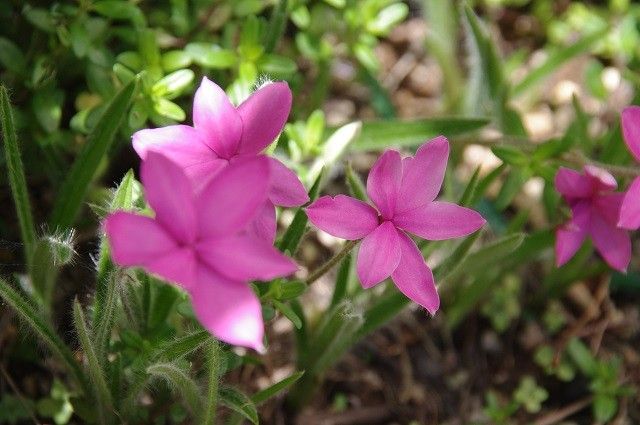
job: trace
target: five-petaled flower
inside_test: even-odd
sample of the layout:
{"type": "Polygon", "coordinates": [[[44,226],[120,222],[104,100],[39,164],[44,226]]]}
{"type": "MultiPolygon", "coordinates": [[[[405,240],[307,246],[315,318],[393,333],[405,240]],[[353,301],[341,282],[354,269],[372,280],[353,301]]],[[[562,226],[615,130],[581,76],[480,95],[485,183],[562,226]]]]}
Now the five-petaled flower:
{"type": "MultiPolygon", "coordinates": [[[[281,132],[287,120],[292,104],[291,91],[285,82],[267,83],[257,90],[245,101],[236,108],[219,86],[205,77],[195,94],[193,106],[193,126],[175,125],[160,128],[140,130],[133,135],[133,147],[144,161],[150,151],[160,151],[182,167],[197,188],[203,185],[228,164],[259,155],[281,132]]],[[[249,229],[253,234],[273,242],[276,232],[275,205],[290,207],[302,205],[308,201],[308,196],[297,175],[275,158],[268,157],[271,178],[267,198],[249,229]]]]}
{"type": "Polygon", "coordinates": [[[267,241],[247,234],[244,230],[256,216],[267,198],[270,167],[267,157],[254,157],[237,161],[220,172],[197,192],[180,167],[160,153],[149,151],[141,167],[141,176],[147,201],[156,213],[154,218],[121,211],[110,214],[105,221],[104,228],[109,239],[113,261],[122,266],[138,266],[151,273],[177,284],[190,294],[196,316],[205,328],[222,341],[261,350],[264,329],[260,302],[247,282],[255,279],[268,280],[293,273],[297,268],[294,262],[280,253],[267,241]]]}
{"type": "Polygon", "coordinates": [[[586,165],[582,174],[574,170],[561,167],[555,176],[555,187],[569,205],[572,212],[572,218],[556,231],[556,264],[561,266],[571,259],[588,236],[593,240],[595,247],[605,260],[612,268],[622,271],[626,270],[631,256],[631,241],[627,231],[618,227],[620,212],[624,194],[615,191],[617,183],[614,177],[606,171],[591,165],[586,165]]]}
{"type": "MultiPolygon", "coordinates": [[[[636,177],[628,189],[624,198],[621,209],[620,214],[619,226],[627,229],[634,230],[640,228],[640,177],[636,177]]],[[[623,136],[629,150],[637,161],[640,162],[640,106],[632,106],[624,109],[621,116],[623,136]]]]}
{"type": "Polygon", "coordinates": [[[369,174],[367,182],[367,193],[375,208],[364,202],[344,195],[321,197],[306,209],[309,219],[320,229],[337,237],[349,240],[363,239],[357,257],[357,273],[363,286],[369,288],[381,282],[390,276],[400,291],[433,314],[438,310],[440,302],[431,270],[427,266],[419,249],[405,231],[429,240],[441,240],[459,237],[473,233],[483,226],[486,221],[476,211],[447,202],[433,201],[440,190],[446,169],[449,151],[448,141],[443,137],[439,137],[419,147],[415,156],[402,159],[397,151],[387,150],[375,163],[369,174]]]}

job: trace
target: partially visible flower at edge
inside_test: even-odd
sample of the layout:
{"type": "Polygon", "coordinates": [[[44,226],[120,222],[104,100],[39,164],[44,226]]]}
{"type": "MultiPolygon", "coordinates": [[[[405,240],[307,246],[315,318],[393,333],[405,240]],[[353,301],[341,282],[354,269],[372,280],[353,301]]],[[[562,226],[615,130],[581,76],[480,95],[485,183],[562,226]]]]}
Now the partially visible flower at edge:
{"type": "MultiPolygon", "coordinates": [[[[203,185],[227,165],[236,161],[259,155],[281,132],[287,120],[292,104],[292,94],[286,82],[271,82],[262,86],[236,108],[219,85],[204,77],[194,96],[193,109],[193,126],[175,125],[160,128],[140,130],[132,135],[134,151],[144,160],[150,151],[160,151],[181,166],[197,188],[203,185]]],[[[296,174],[275,158],[268,157],[270,169],[270,184],[268,188],[268,197],[249,230],[255,235],[273,242],[276,232],[275,205],[290,207],[300,206],[310,199],[296,174]]]]}
{"type": "Polygon", "coordinates": [[[584,169],[584,175],[574,170],[562,167],[558,171],[555,178],[555,187],[568,204],[572,212],[572,219],[556,230],[556,266],[562,266],[572,258],[588,236],[592,239],[596,249],[611,267],[621,271],[625,271],[631,258],[631,241],[627,231],[618,227],[624,193],[616,192],[617,183],[614,177],[606,171],[595,166],[587,165],[584,169]]]}
{"type": "MultiPolygon", "coordinates": [[[[623,201],[620,214],[619,226],[631,230],[637,230],[640,226],[640,177],[636,177],[628,189],[623,201]]],[[[623,137],[629,150],[636,160],[640,162],[640,106],[632,106],[624,109],[621,115],[623,137]]]]}
{"type": "Polygon", "coordinates": [[[357,273],[363,287],[369,288],[381,282],[390,276],[400,291],[433,314],[438,310],[440,302],[432,272],[425,262],[420,250],[406,232],[412,233],[427,240],[442,240],[465,236],[479,230],[486,222],[476,211],[450,203],[434,200],[441,188],[448,160],[449,146],[447,139],[441,136],[422,145],[417,151],[415,156],[402,159],[397,151],[388,150],[374,163],[367,180],[367,193],[375,208],[364,202],[344,195],[321,197],[306,209],[310,221],[322,230],[337,237],[349,240],[362,239],[357,258],[357,273]]]}
{"type": "Polygon", "coordinates": [[[262,351],[264,329],[260,302],[247,282],[254,279],[268,280],[296,272],[297,266],[293,261],[279,252],[269,242],[241,233],[259,212],[267,197],[270,167],[267,158],[256,157],[237,162],[222,171],[197,193],[180,167],[160,153],[149,152],[141,167],[141,177],[147,200],[155,213],[154,218],[123,211],[112,213],[105,219],[104,228],[109,240],[112,258],[116,264],[127,267],[136,266],[178,285],[190,295],[196,316],[205,328],[222,341],[262,351]]]}

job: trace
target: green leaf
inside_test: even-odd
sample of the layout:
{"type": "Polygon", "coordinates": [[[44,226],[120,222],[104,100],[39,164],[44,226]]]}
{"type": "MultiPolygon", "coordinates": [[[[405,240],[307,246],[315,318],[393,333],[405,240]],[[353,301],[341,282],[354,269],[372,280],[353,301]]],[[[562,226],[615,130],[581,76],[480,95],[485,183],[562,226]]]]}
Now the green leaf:
{"type": "Polygon", "coordinates": [[[186,120],[186,114],[182,108],[176,104],[164,98],[156,98],[153,105],[154,111],[160,115],[179,122],[186,120]]]}
{"type": "Polygon", "coordinates": [[[294,311],[291,307],[286,304],[274,299],[272,302],[275,308],[279,311],[292,322],[296,329],[302,329],[302,320],[294,311]]]}
{"type": "Polygon", "coordinates": [[[194,380],[187,375],[183,369],[172,363],[157,363],[148,367],[147,371],[150,375],[164,379],[169,385],[174,393],[182,398],[186,406],[193,415],[197,417],[202,411],[203,405],[203,401],[200,395],[202,391],[194,380]]]}
{"type": "Polygon", "coordinates": [[[448,279],[453,279],[458,277],[462,274],[471,275],[485,270],[492,265],[498,264],[500,260],[509,256],[521,245],[525,238],[524,234],[517,233],[508,236],[486,245],[474,252],[470,254],[449,274],[448,279]]]}
{"type": "Polygon", "coordinates": [[[81,207],[90,183],[93,179],[95,172],[103,158],[111,146],[117,132],[126,115],[130,103],[137,91],[137,85],[138,77],[123,88],[109,103],[106,109],[102,114],[100,119],[87,139],[84,147],[74,162],[58,194],[50,220],[53,227],[68,228],[72,226],[81,207]]]}
{"type": "Polygon", "coordinates": [[[79,301],[75,299],[73,305],[73,320],[80,344],[87,361],[87,365],[88,373],[90,378],[100,420],[102,424],[112,423],[113,413],[113,404],[111,394],[107,385],[104,372],[96,350],[92,336],[88,328],[79,301]]]}
{"type": "Polygon", "coordinates": [[[571,359],[585,376],[590,377],[594,377],[598,368],[597,360],[586,345],[577,338],[572,338],[567,345],[567,353],[571,359]]]}
{"type": "Polygon", "coordinates": [[[511,146],[492,146],[492,152],[500,159],[504,162],[513,165],[523,166],[528,164],[530,161],[529,157],[523,152],[521,150],[511,146]]]}
{"type": "Polygon", "coordinates": [[[0,37],[0,63],[6,69],[17,75],[23,75],[27,64],[24,55],[18,46],[17,46],[10,40],[4,37],[0,37]]]}
{"type": "Polygon", "coordinates": [[[49,89],[43,89],[36,91],[32,99],[35,116],[42,127],[48,134],[58,130],[62,114],[62,106],[64,99],[64,93],[60,90],[51,88],[49,89]]]}
{"type": "Polygon", "coordinates": [[[593,411],[595,419],[599,423],[608,423],[613,418],[616,413],[618,409],[618,403],[615,397],[610,396],[605,394],[599,394],[594,397],[593,406],[593,411]]]}
{"type": "Polygon", "coordinates": [[[278,296],[277,299],[281,301],[284,301],[296,298],[303,294],[307,288],[307,284],[300,280],[295,280],[291,281],[285,281],[280,283],[278,296]]]}
{"type": "Polygon", "coordinates": [[[24,296],[19,293],[5,280],[0,278],[0,296],[17,314],[20,320],[24,322],[58,359],[60,359],[80,386],[83,391],[87,392],[89,387],[84,374],[78,363],[76,361],[73,353],[51,327],[48,321],[44,319],[36,309],[24,296]]]}
{"type": "Polygon", "coordinates": [[[151,89],[153,95],[161,97],[173,98],[178,95],[191,84],[195,77],[194,72],[188,69],[181,69],[167,75],[153,85],[151,89]]]}
{"type": "Polygon", "coordinates": [[[205,68],[218,69],[225,69],[234,67],[237,63],[238,59],[236,53],[230,50],[222,49],[218,46],[210,43],[196,42],[198,43],[190,43],[186,45],[185,50],[187,53],[191,55],[193,62],[205,68]]]}
{"type": "MultiPolygon", "coordinates": [[[[296,250],[305,231],[308,220],[308,218],[303,208],[299,208],[296,212],[292,221],[277,245],[279,250],[283,252],[295,253],[296,250]]],[[[320,188],[320,184],[324,173],[321,171],[312,186],[308,193],[311,202],[318,198],[320,188]]]]}
{"type": "Polygon", "coordinates": [[[203,330],[198,330],[174,340],[163,344],[157,348],[152,357],[155,361],[164,360],[177,360],[184,357],[202,347],[211,337],[207,331],[203,330]]]}
{"type": "Polygon", "coordinates": [[[3,85],[0,88],[0,118],[2,121],[2,133],[4,149],[4,154],[7,170],[8,177],[12,193],[20,228],[22,241],[24,245],[25,255],[28,264],[31,264],[31,260],[36,240],[36,233],[33,220],[29,198],[29,194],[15,128],[13,113],[7,90],[3,85]]]}
{"type": "Polygon", "coordinates": [[[409,7],[403,3],[394,3],[382,9],[373,20],[366,23],[367,30],[376,35],[385,35],[396,25],[404,20],[407,16],[409,12],[409,7]]]}
{"type": "Polygon", "coordinates": [[[288,77],[295,73],[298,68],[296,62],[288,57],[272,54],[266,54],[261,57],[258,66],[262,72],[275,78],[281,78],[288,77]]]}
{"type": "Polygon", "coordinates": [[[345,125],[339,128],[327,139],[322,148],[322,152],[309,168],[306,178],[307,182],[314,181],[320,174],[322,170],[330,170],[357,137],[362,126],[361,122],[354,122],[345,125]]]}
{"type": "Polygon", "coordinates": [[[170,72],[185,68],[191,65],[192,61],[192,55],[185,51],[181,50],[173,50],[162,54],[161,61],[162,67],[165,71],[170,72]]]}
{"type": "Polygon", "coordinates": [[[220,402],[227,407],[238,413],[255,425],[259,423],[257,410],[251,399],[239,391],[231,387],[225,386],[220,388],[219,395],[220,402]]]}
{"type": "Polygon", "coordinates": [[[347,185],[349,189],[349,193],[355,198],[366,202],[368,198],[366,194],[366,188],[360,177],[358,175],[353,169],[351,163],[348,163],[345,170],[346,178],[347,185]]]}
{"type": "Polygon", "coordinates": [[[265,402],[280,392],[286,389],[292,385],[297,381],[304,375],[305,371],[300,371],[294,373],[288,377],[254,394],[250,397],[255,405],[259,405],[265,402]]]}
{"type": "Polygon", "coordinates": [[[144,15],[138,6],[132,2],[117,0],[101,0],[93,3],[93,7],[96,12],[108,18],[122,20],[129,20],[138,27],[142,27],[146,26],[146,20],[144,15]]]}
{"type": "Polygon", "coordinates": [[[353,143],[353,148],[357,150],[381,150],[391,147],[412,147],[417,146],[434,137],[441,135],[451,137],[477,130],[487,125],[490,121],[485,118],[445,117],[416,120],[412,121],[394,120],[376,121],[363,123],[361,131],[353,143]]]}
{"type": "Polygon", "coordinates": [[[286,28],[287,20],[287,8],[289,1],[287,0],[279,0],[277,6],[273,9],[270,20],[267,35],[264,44],[266,53],[270,53],[273,52],[278,42],[283,35],[286,28]]]}
{"type": "Polygon", "coordinates": [[[609,28],[602,28],[572,44],[560,47],[548,57],[544,63],[535,69],[529,72],[525,78],[519,83],[513,87],[512,94],[517,96],[522,94],[542,81],[548,76],[555,71],[562,65],[575,57],[590,51],[594,44],[603,39],[609,30],[609,28]]]}
{"type": "Polygon", "coordinates": [[[338,305],[342,301],[346,294],[349,281],[350,271],[351,273],[352,255],[348,254],[342,261],[338,270],[334,289],[330,305],[333,307],[338,305]]]}

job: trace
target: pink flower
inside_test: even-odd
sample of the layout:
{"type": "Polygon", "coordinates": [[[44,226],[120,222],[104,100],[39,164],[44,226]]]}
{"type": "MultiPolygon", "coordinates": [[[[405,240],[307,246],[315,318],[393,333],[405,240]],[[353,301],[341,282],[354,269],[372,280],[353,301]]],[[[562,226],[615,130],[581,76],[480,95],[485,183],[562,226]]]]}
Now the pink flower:
{"type": "Polygon", "coordinates": [[[624,271],[629,263],[631,255],[631,242],[627,231],[617,227],[624,193],[614,192],[617,185],[614,177],[606,171],[588,164],[584,169],[584,175],[574,170],[561,167],[555,177],[555,187],[569,205],[572,212],[572,217],[570,221],[558,229],[556,233],[556,260],[557,266],[561,266],[571,259],[588,236],[593,240],[595,247],[609,265],[615,269],[624,271]]]}
{"type": "Polygon", "coordinates": [[[257,279],[267,280],[290,274],[296,270],[295,262],[280,253],[266,241],[240,233],[259,212],[266,199],[269,179],[269,161],[264,157],[255,157],[235,163],[222,171],[198,192],[194,191],[190,182],[180,167],[159,153],[149,152],[141,167],[141,177],[148,202],[155,212],[154,218],[121,211],[111,214],[106,218],[104,227],[110,243],[112,257],[115,263],[127,267],[136,266],[178,285],[190,294],[195,312],[202,325],[218,338],[228,343],[262,349],[263,325],[260,302],[246,281],[257,279]]]}
{"type": "Polygon", "coordinates": [[[390,276],[400,291],[433,314],[438,310],[440,301],[431,271],[425,262],[419,249],[405,231],[429,240],[441,240],[464,236],[475,232],[486,222],[477,212],[451,203],[434,201],[442,185],[449,153],[449,142],[442,136],[420,146],[415,156],[402,159],[397,151],[388,150],[377,160],[369,174],[367,182],[367,193],[376,208],[356,199],[341,194],[335,197],[323,196],[306,209],[309,218],[317,227],[330,234],[343,239],[356,240],[363,238],[357,258],[357,273],[364,288],[370,288],[390,276]]]}
{"type": "MultiPolygon", "coordinates": [[[[640,177],[636,177],[627,191],[622,204],[618,225],[624,228],[634,230],[640,228],[640,177]]],[[[623,111],[621,115],[623,136],[630,151],[636,160],[640,162],[640,107],[636,106],[632,106],[627,108],[623,111]]]]}
{"type": "MultiPolygon", "coordinates": [[[[140,130],[133,135],[133,147],[144,161],[150,151],[161,151],[183,168],[196,187],[202,186],[224,167],[238,160],[259,155],[281,132],[287,120],[292,104],[291,91],[285,82],[266,83],[238,107],[234,107],[224,91],[216,84],[205,77],[195,94],[193,109],[193,127],[185,125],[174,125],[161,128],[140,130]]],[[[253,233],[274,242],[276,226],[274,205],[289,207],[302,205],[308,201],[308,196],[297,175],[275,158],[268,157],[271,179],[266,200],[252,227],[253,233]]]]}

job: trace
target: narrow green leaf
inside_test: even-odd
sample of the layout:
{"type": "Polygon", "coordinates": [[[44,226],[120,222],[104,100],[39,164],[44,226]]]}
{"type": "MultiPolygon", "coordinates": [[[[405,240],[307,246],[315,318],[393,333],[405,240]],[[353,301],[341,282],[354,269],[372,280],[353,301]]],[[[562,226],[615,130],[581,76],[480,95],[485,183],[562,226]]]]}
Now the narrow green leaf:
{"type": "MultiPolygon", "coordinates": [[[[287,251],[292,254],[295,252],[305,231],[308,220],[308,218],[303,208],[299,208],[296,212],[292,221],[282,238],[277,245],[279,250],[283,252],[287,251]]],[[[320,185],[324,173],[321,170],[308,193],[311,202],[318,198],[320,189],[320,185]]]]}
{"type": "Polygon", "coordinates": [[[565,63],[573,58],[589,51],[598,41],[602,40],[609,30],[609,28],[604,28],[584,37],[578,41],[567,46],[559,47],[555,52],[550,55],[544,63],[535,69],[529,72],[523,80],[513,87],[512,94],[515,96],[521,95],[529,89],[539,83],[565,63]]]}
{"type": "Polygon", "coordinates": [[[28,264],[30,265],[36,239],[36,233],[32,215],[25,175],[16,133],[12,109],[7,90],[2,84],[0,87],[0,117],[2,120],[2,132],[7,173],[20,226],[21,235],[25,250],[25,256],[28,264]]]}
{"type": "Polygon", "coordinates": [[[255,405],[259,405],[265,402],[280,392],[286,389],[292,385],[297,381],[304,375],[305,371],[300,371],[294,373],[288,377],[258,392],[251,396],[251,399],[255,405]]]}
{"type": "Polygon", "coordinates": [[[104,371],[98,357],[92,336],[87,326],[80,304],[76,298],[73,305],[73,316],[74,324],[79,340],[82,349],[87,361],[86,365],[91,382],[99,417],[102,424],[114,423],[112,397],[106,382],[104,371]]]}
{"type": "Polygon", "coordinates": [[[100,163],[112,144],[116,134],[127,113],[128,107],[136,93],[138,77],[123,88],[111,101],[86,141],[84,148],[74,162],[68,175],[59,192],[51,217],[51,223],[54,227],[67,228],[71,227],[81,207],[88,188],[100,163]]]}
{"type": "Polygon", "coordinates": [[[337,275],[334,289],[330,305],[333,307],[338,305],[346,295],[349,281],[350,271],[351,273],[352,255],[348,254],[342,261],[339,269],[337,275]]]}
{"type": "Polygon", "coordinates": [[[301,318],[297,315],[291,307],[286,304],[274,299],[272,302],[274,306],[279,311],[292,322],[296,329],[300,329],[302,326],[302,322],[301,318]]]}
{"type": "Polygon", "coordinates": [[[118,287],[120,276],[116,273],[111,273],[107,283],[107,289],[105,298],[101,306],[100,320],[96,321],[95,328],[95,344],[97,355],[101,363],[106,364],[110,338],[115,322],[119,298],[119,291],[118,287]]]}
{"type": "Polygon", "coordinates": [[[412,147],[417,146],[434,137],[441,135],[451,137],[477,130],[487,125],[491,121],[485,118],[443,117],[410,121],[396,120],[375,121],[363,123],[361,131],[353,143],[353,149],[360,150],[381,150],[390,147],[412,147]]]}
{"type": "Polygon", "coordinates": [[[478,166],[475,170],[464,191],[458,203],[459,205],[468,207],[473,206],[471,203],[472,199],[474,199],[479,184],[480,178],[480,174],[481,166],[478,166]]]}
{"type": "Polygon", "coordinates": [[[360,132],[362,126],[362,122],[352,122],[341,127],[334,131],[326,140],[322,147],[322,151],[318,158],[312,163],[306,176],[307,183],[315,180],[320,174],[322,170],[330,170],[346,151],[349,146],[352,145],[360,132]]]}
{"type": "Polygon", "coordinates": [[[174,393],[182,398],[186,406],[191,413],[196,416],[202,412],[203,405],[203,401],[200,395],[201,390],[195,381],[186,374],[184,370],[172,363],[158,363],[148,367],[147,371],[150,375],[164,379],[169,385],[174,393]]]}
{"type": "Polygon", "coordinates": [[[456,248],[434,271],[434,276],[437,282],[438,280],[446,278],[449,273],[459,264],[465,260],[471,248],[481,234],[481,231],[477,231],[460,242],[456,248]]]}
{"type": "Polygon", "coordinates": [[[347,163],[346,170],[345,169],[347,186],[348,186],[350,194],[357,199],[361,200],[366,202],[368,198],[366,194],[366,188],[364,184],[360,178],[357,174],[353,169],[351,163],[347,163]]]}
{"type": "Polygon", "coordinates": [[[165,360],[177,360],[182,358],[202,347],[211,337],[207,331],[203,330],[198,330],[174,340],[160,345],[151,357],[156,361],[165,360]]]}
{"type": "Polygon", "coordinates": [[[34,333],[65,366],[69,371],[84,392],[87,392],[89,387],[85,376],[79,365],[76,361],[73,353],[51,327],[49,322],[45,320],[27,299],[13,288],[8,282],[0,278],[0,296],[17,314],[20,320],[27,324],[34,333]]]}
{"type": "Polygon", "coordinates": [[[265,49],[265,53],[269,53],[273,52],[278,42],[284,33],[287,22],[287,12],[288,0],[279,0],[278,4],[273,8],[268,30],[267,37],[264,43],[265,49]]]}
{"type": "Polygon", "coordinates": [[[244,394],[237,390],[228,386],[220,387],[219,395],[219,399],[222,404],[238,413],[255,425],[259,423],[257,410],[251,399],[244,394]]]}

